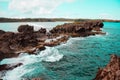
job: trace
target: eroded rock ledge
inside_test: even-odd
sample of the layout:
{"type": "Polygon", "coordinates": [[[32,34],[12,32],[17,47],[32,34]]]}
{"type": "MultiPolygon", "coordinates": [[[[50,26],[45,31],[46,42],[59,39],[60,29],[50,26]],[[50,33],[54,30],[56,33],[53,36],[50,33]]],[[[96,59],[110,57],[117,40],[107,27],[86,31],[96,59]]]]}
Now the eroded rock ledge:
{"type": "Polygon", "coordinates": [[[120,57],[119,57],[115,55],[111,55],[111,59],[108,65],[104,68],[100,68],[98,71],[96,76],[94,80],[120,80],[120,57]]]}
{"type": "Polygon", "coordinates": [[[39,50],[44,50],[45,48],[45,46],[54,46],[58,45],[62,42],[66,42],[69,38],[69,37],[73,36],[71,37],[83,37],[91,35],[100,34],[104,34],[101,30],[102,26],[103,28],[103,23],[100,21],[83,21],[85,22],[70,23],[66,23],[62,25],[59,25],[54,28],[48,32],[47,31],[45,28],[42,28],[37,31],[34,31],[34,26],[24,25],[22,25],[18,27],[18,31],[17,33],[13,32],[6,32],[2,30],[0,30],[0,60],[4,59],[5,58],[17,57],[20,53],[23,53],[36,54],[36,51],[39,50]]]}

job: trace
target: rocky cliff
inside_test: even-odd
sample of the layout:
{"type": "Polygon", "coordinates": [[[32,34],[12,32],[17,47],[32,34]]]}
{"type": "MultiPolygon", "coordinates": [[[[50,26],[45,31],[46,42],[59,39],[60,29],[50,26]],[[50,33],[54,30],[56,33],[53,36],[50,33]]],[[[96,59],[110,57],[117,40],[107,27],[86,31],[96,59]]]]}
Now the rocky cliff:
{"type": "Polygon", "coordinates": [[[119,57],[115,55],[111,55],[111,57],[110,61],[105,68],[100,68],[98,71],[96,76],[94,80],[120,80],[120,57],[119,57]]]}

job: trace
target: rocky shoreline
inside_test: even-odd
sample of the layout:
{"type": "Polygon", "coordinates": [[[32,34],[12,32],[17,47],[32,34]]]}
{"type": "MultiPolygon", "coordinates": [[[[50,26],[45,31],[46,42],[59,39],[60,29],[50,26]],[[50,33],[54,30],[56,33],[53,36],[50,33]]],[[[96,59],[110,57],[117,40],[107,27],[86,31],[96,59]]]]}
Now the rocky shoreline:
{"type": "Polygon", "coordinates": [[[4,59],[5,58],[15,57],[19,55],[20,53],[24,53],[35,54],[36,50],[44,50],[45,48],[45,46],[50,46],[50,47],[58,45],[63,42],[66,42],[69,38],[70,37],[85,37],[90,35],[101,34],[106,34],[102,32],[101,29],[103,27],[103,23],[99,21],[86,21],[84,22],[70,23],[66,23],[62,25],[59,25],[54,28],[48,32],[47,31],[45,28],[41,28],[40,30],[36,31],[34,31],[34,26],[24,25],[22,25],[18,27],[18,31],[17,33],[13,32],[6,32],[2,30],[0,30],[0,45],[1,43],[0,52],[0,60],[4,59]]]}
{"type": "MultiPolygon", "coordinates": [[[[58,45],[65,42],[70,38],[68,37],[84,37],[92,35],[101,34],[101,35],[106,34],[102,32],[101,27],[102,29],[104,25],[103,24],[101,21],[84,21],[82,22],[68,23],[62,24],[64,25],[59,25],[55,27],[51,30],[48,33],[47,30],[44,28],[42,28],[37,31],[34,30],[34,26],[26,25],[22,25],[18,27],[18,31],[17,33],[13,32],[6,32],[2,30],[0,30],[0,45],[1,43],[0,50],[0,61],[5,58],[10,58],[20,56],[18,55],[22,53],[35,54],[36,56],[37,52],[45,49],[45,46],[49,46],[50,47],[58,45]]],[[[17,64],[9,66],[8,64],[0,65],[0,71],[6,70],[10,70],[18,66],[23,65],[20,63],[17,64]]]]}
{"type": "Polygon", "coordinates": [[[117,56],[113,54],[112,56],[111,54],[111,58],[110,61],[105,68],[100,68],[98,71],[96,76],[94,80],[120,80],[120,57],[117,56]]]}

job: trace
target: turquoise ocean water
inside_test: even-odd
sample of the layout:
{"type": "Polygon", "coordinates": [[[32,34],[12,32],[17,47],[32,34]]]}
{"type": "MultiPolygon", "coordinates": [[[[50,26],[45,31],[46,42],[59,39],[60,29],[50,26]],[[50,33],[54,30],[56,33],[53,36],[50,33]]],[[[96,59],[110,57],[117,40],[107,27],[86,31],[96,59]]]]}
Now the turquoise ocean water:
{"type": "MultiPolygon", "coordinates": [[[[112,54],[116,54],[120,56],[120,23],[106,22],[104,22],[104,26],[103,31],[108,33],[105,35],[100,35],[85,37],[70,38],[67,42],[68,43],[62,43],[61,45],[54,47],[46,47],[46,50],[39,52],[38,51],[38,55],[29,55],[26,53],[22,54],[17,58],[15,58],[5,59],[0,62],[0,64],[11,63],[15,63],[22,62],[23,64],[23,65],[12,70],[7,72],[2,78],[5,80],[21,80],[24,78],[30,79],[36,77],[40,77],[45,79],[46,80],[93,80],[99,67],[103,67],[109,62],[111,53],[112,54]]],[[[0,29],[8,30],[12,31],[16,31],[17,26],[22,23],[0,23],[0,29]]],[[[43,26],[46,26],[46,28],[50,29],[56,25],[59,24],[63,24],[63,22],[55,22],[51,23],[29,23],[31,24],[35,24],[43,26]]]]}

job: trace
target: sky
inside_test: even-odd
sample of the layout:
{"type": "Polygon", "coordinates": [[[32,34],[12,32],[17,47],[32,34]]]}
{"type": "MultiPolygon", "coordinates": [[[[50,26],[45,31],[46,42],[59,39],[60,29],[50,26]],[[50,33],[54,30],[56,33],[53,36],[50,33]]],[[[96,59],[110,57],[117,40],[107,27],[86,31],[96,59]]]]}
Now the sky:
{"type": "Polygon", "coordinates": [[[73,18],[96,19],[115,19],[120,20],[120,0],[0,0],[0,17],[15,18],[73,18]]]}

